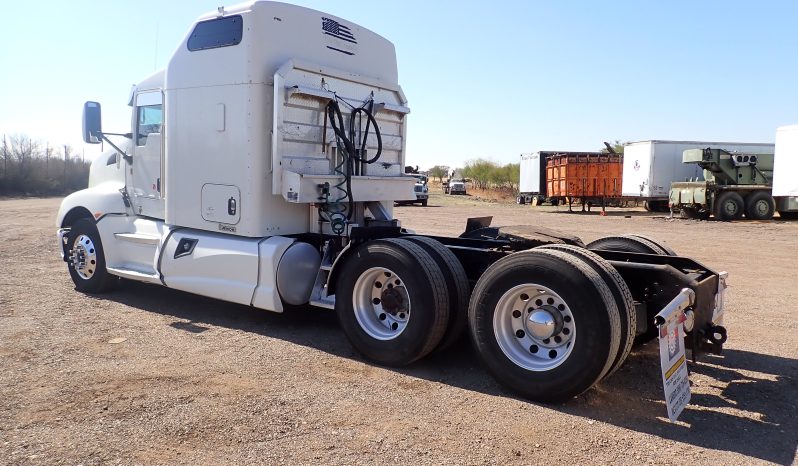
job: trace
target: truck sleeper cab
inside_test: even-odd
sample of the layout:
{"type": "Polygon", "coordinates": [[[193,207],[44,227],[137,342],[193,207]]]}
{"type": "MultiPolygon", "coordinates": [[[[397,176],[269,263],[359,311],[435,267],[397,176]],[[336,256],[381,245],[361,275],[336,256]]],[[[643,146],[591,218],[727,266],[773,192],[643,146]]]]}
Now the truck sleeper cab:
{"type": "Polygon", "coordinates": [[[653,317],[673,300],[685,300],[693,319],[687,342],[696,354],[721,349],[724,276],[686,258],[678,257],[663,244],[635,235],[605,238],[587,245],[570,235],[532,227],[492,228],[488,219],[470,219],[465,232],[457,238],[416,235],[403,229],[392,211],[394,202],[416,201],[415,178],[404,175],[407,101],[399,85],[393,44],[372,32],[332,15],[280,3],[254,1],[200,16],[165,67],[137,85],[133,92],[130,135],[121,143],[113,143],[102,130],[100,104],[89,101],[84,108],[84,141],[114,144],[116,169],[102,156],[92,164],[91,186],[64,198],[56,222],[64,259],[78,292],[97,293],[110,289],[123,277],[281,313],[290,304],[335,309],[343,331],[354,347],[369,360],[389,366],[404,366],[451,344],[468,332],[488,370],[508,387],[531,399],[547,401],[570,399],[620,368],[634,343],[656,335],[653,317]]]}

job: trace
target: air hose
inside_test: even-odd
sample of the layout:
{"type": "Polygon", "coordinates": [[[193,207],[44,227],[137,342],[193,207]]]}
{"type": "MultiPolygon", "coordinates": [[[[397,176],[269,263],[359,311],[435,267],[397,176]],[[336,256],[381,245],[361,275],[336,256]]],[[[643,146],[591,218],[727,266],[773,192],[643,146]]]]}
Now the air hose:
{"type": "Polygon", "coordinates": [[[330,202],[328,193],[324,210],[333,232],[338,235],[342,235],[354,211],[354,204],[351,186],[351,178],[355,172],[355,162],[369,164],[379,161],[382,151],[382,140],[378,125],[373,115],[373,96],[359,107],[354,107],[336,95],[334,99],[330,100],[326,107],[326,112],[333,130],[335,134],[341,159],[334,167],[334,173],[343,177],[341,181],[331,186],[336,193],[330,202]],[[368,135],[372,124],[377,140],[377,153],[370,159],[365,158],[368,135]],[[348,133],[344,130],[344,119],[338,101],[340,100],[353,109],[350,114],[348,133]],[[365,130],[361,130],[363,125],[363,115],[366,122],[365,130]],[[359,147],[354,146],[356,138],[360,143],[359,147]]]}

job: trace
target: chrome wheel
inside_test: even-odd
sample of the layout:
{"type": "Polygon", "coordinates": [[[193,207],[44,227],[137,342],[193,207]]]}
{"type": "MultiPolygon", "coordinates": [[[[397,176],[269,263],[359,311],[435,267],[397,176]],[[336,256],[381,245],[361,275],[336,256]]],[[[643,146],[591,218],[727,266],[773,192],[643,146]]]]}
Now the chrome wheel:
{"type": "Polygon", "coordinates": [[[360,327],[371,337],[378,340],[390,340],[399,336],[407,326],[410,318],[411,304],[408,291],[403,280],[390,269],[379,267],[373,267],[363,272],[358,278],[354,286],[352,299],[355,316],[360,327]]]}
{"type": "Polygon", "coordinates": [[[518,366],[531,371],[545,371],[553,369],[563,363],[571,353],[576,336],[576,324],[567,303],[554,291],[542,285],[530,283],[516,286],[507,291],[498,301],[493,318],[493,327],[497,343],[504,354],[518,366]]]}
{"type": "Polygon", "coordinates": [[[69,256],[70,263],[79,277],[85,280],[91,279],[95,274],[97,262],[97,256],[95,246],[91,238],[87,235],[81,234],[75,240],[69,256]]]}

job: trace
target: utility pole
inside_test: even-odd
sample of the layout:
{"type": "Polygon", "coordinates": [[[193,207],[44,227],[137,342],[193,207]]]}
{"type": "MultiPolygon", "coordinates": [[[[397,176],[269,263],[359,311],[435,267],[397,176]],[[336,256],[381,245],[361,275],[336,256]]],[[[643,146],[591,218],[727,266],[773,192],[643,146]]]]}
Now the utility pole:
{"type": "Polygon", "coordinates": [[[64,144],[64,162],[65,160],[64,167],[64,177],[63,186],[65,191],[66,191],[67,179],[67,171],[68,157],[67,146],[68,145],[64,144]]]}

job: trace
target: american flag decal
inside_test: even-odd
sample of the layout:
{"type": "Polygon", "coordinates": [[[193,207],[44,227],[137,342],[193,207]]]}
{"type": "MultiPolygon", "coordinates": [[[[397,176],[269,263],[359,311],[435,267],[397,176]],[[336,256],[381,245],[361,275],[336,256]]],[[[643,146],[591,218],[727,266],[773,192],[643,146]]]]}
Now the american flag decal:
{"type": "Polygon", "coordinates": [[[324,34],[340,39],[353,44],[358,44],[350,29],[346,26],[330,18],[322,17],[322,29],[324,34]]]}

